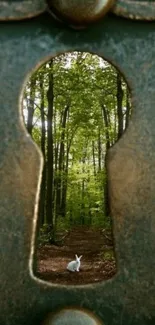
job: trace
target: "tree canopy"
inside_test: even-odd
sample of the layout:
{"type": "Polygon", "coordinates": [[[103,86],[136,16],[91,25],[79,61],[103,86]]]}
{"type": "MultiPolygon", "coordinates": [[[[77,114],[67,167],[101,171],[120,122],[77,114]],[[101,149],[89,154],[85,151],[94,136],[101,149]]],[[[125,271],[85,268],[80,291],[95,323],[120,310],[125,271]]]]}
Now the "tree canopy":
{"type": "Polygon", "coordinates": [[[42,176],[42,181],[40,193],[39,216],[40,227],[47,223],[51,228],[53,233],[53,239],[57,225],[63,224],[68,225],[84,224],[91,225],[105,225],[109,223],[110,213],[108,195],[106,164],[107,150],[119,140],[128,125],[131,112],[131,106],[129,89],[121,74],[111,65],[98,56],[89,53],[73,52],[53,58],[32,75],[26,87],[23,102],[23,113],[25,124],[29,133],[41,149],[44,159],[44,166],[42,176]]]}

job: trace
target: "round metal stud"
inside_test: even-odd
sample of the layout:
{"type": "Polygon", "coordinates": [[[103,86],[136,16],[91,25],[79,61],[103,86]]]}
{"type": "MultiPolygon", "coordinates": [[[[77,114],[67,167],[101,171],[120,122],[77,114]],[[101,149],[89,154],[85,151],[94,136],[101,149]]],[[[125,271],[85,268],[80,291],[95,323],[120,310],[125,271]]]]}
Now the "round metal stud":
{"type": "Polygon", "coordinates": [[[38,15],[43,12],[47,9],[47,5],[45,0],[18,0],[20,1],[15,0],[9,1],[11,0],[3,0],[1,1],[0,2],[0,19],[1,21],[8,20],[18,20],[30,18],[38,15]]]}
{"type": "Polygon", "coordinates": [[[66,21],[68,25],[79,26],[85,26],[100,19],[101,18],[107,13],[114,3],[114,0],[47,0],[50,12],[56,17],[62,21],[66,21]]]}
{"type": "Polygon", "coordinates": [[[66,308],[54,314],[49,314],[47,318],[43,324],[44,325],[103,325],[103,323],[101,324],[101,322],[91,313],[82,309],[66,308]]]}

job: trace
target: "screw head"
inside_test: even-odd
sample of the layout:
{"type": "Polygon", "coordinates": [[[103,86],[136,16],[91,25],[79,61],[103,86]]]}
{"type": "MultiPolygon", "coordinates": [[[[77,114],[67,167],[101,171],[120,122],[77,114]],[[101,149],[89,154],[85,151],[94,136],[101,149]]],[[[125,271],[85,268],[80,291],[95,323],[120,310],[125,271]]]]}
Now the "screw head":
{"type": "Polygon", "coordinates": [[[54,314],[49,314],[43,325],[86,325],[103,325],[93,314],[89,312],[82,309],[66,308],[67,309],[62,309],[62,310],[54,314]]]}
{"type": "Polygon", "coordinates": [[[60,20],[66,22],[71,25],[76,26],[85,26],[100,19],[101,18],[107,13],[114,3],[114,0],[47,0],[48,6],[51,13],[60,20]]]}

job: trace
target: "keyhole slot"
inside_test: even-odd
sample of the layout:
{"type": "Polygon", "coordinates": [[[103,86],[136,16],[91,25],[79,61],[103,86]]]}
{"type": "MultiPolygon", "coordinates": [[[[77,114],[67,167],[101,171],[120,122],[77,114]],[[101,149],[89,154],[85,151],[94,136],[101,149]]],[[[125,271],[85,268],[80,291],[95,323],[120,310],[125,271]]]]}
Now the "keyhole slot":
{"type": "Polygon", "coordinates": [[[107,152],[122,136],[128,126],[131,115],[131,104],[129,88],[120,72],[112,65],[96,55],[82,52],[71,52],[52,58],[33,73],[26,85],[23,101],[23,116],[25,125],[34,142],[40,147],[44,158],[38,215],[37,246],[36,250],[37,266],[34,270],[34,274],[39,278],[52,283],[67,284],[86,284],[109,279],[116,274],[116,262],[108,191],[107,168],[107,152]],[[71,272],[67,268],[68,263],[75,259],[75,254],[82,255],[79,272],[71,272]]]}

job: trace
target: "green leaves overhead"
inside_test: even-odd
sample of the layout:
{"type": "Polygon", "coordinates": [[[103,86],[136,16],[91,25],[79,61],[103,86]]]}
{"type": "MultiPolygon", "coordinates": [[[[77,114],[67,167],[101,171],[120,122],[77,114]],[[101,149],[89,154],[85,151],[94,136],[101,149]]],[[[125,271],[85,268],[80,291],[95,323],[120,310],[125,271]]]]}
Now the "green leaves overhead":
{"type": "Polygon", "coordinates": [[[108,203],[105,193],[106,181],[106,172],[105,159],[108,148],[113,145],[123,133],[128,124],[128,120],[131,113],[131,108],[129,92],[128,88],[122,77],[115,68],[98,56],[88,53],[75,52],[71,53],[67,53],[52,59],[52,64],[48,62],[39,69],[31,78],[26,87],[23,104],[25,121],[28,130],[32,130],[32,135],[37,144],[41,146],[45,158],[46,168],[44,175],[44,203],[45,207],[43,210],[42,223],[46,222],[47,213],[46,209],[47,183],[49,165],[47,151],[47,142],[49,144],[48,133],[47,127],[51,127],[51,152],[53,159],[52,197],[51,220],[51,224],[56,221],[61,216],[69,218],[70,222],[86,222],[93,223],[99,221],[104,222],[107,213],[104,208],[108,203]],[[50,104],[52,105],[51,116],[51,121],[48,120],[50,104]],[[47,97],[47,92],[51,89],[51,102],[49,102],[50,96],[47,97]],[[49,89],[49,76],[52,76],[52,84],[49,89]]]}

